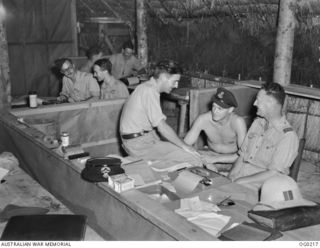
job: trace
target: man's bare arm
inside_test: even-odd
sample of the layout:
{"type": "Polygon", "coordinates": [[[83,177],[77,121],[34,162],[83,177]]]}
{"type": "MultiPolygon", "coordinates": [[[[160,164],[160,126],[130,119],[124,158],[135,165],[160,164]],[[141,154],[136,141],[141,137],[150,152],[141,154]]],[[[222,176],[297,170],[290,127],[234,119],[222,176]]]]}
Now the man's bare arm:
{"type": "Polygon", "coordinates": [[[199,136],[202,129],[203,117],[201,116],[199,116],[195,121],[192,126],[191,128],[186,135],[184,139],[184,142],[189,145],[191,145],[195,144],[199,136]]]}
{"type": "Polygon", "coordinates": [[[247,127],[245,122],[243,118],[239,116],[238,116],[232,124],[232,126],[236,133],[237,139],[237,146],[239,150],[244,140],[247,133],[247,127]]]}

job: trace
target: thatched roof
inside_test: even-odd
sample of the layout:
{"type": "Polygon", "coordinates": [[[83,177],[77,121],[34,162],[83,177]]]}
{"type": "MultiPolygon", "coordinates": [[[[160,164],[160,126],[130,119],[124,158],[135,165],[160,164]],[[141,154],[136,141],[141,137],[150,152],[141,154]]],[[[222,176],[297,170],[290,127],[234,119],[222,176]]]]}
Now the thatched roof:
{"type": "MultiPolygon", "coordinates": [[[[195,18],[214,17],[224,15],[241,15],[245,16],[248,14],[275,14],[278,12],[279,0],[146,0],[145,2],[149,12],[163,19],[169,19],[173,18],[179,20],[186,18],[195,18]]],[[[77,3],[79,12],[81,17],[118,17],[127,20],[131,20],[134,18],[135,8],[135,0],[78,0],[77,3]]],[[[320,0],[297,0],[297,6],[296,11],[298,15],[310,15],[315,16],[320,14],[320,0]]]]}

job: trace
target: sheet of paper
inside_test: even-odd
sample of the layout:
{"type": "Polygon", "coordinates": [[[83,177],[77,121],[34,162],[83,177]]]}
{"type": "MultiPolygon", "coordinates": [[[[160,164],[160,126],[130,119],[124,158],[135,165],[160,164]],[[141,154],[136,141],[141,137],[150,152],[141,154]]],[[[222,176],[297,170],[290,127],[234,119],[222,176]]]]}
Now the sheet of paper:
{"type": "Polygon", "coordinates": [[[134,85],[139,83],[140,81],[138,77],[128,77],[127,80],[129,85],[134,85]]]}
{"type": "Polygon", "coordinates": [[[173,185],[178,193],[186,194],[190,193],[196,188],[199,183],[203,178],[200,176],[188,171],[184,170],[185,171],[180,172],[178,176],[173,183],[173,185]]]}
{"type": "Polygon", "coordinates": [[[136,163],[128,164],[123,164],[122,167],[125,171],[128,176],[130,176],[135,177],[133,176],[139,174],[144,182],[144,183],[148,183],[156,181],[157,179],[149,165],[144,161],[137,161],[136,163]]]}

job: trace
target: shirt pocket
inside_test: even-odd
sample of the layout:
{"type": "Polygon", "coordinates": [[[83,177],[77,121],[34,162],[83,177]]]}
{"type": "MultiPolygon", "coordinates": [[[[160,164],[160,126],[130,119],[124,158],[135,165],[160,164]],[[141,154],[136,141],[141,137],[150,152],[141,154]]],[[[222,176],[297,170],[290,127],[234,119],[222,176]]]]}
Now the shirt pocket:
{"type": "Polygon", "coordinates": [[[267,166],[272,162],[274,151],[275,153],[276,146],[275,142],[271,139],[269,138],[265,138],[262,142],[262,143],[255,157],[257,161],[262,164],[262,165],[267,166]]]}
{"type": "Polygon", "coordinates": [[[254,148],[257,144],[258,140],[260,136],[259,134],[255,132],[250,132],[252,133],[248,133],[247,139],[245,143],[243,145],[241,149],[242,152],[247,153],[247,155],[249,155],[248,153],[253,153],[251,152],[255,149],[254,148]]]}

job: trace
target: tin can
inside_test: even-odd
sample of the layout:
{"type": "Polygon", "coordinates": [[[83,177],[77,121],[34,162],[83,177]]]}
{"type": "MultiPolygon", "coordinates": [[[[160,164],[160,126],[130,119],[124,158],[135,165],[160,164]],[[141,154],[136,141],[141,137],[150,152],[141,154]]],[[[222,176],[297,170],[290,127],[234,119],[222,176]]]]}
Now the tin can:
{"type": "Polygon", "coordinates": [[[66,147],[69,146],[69,136],[68,132],[63,132],[61,135],[61,143],[62,147],[66,147]]]}
{"type": "Polygon", "coordinates": [[[36,108],[37,106],[37,96],[36,92],[30,92],[29,95],[29,107],[32,108],[36,108]]]}

